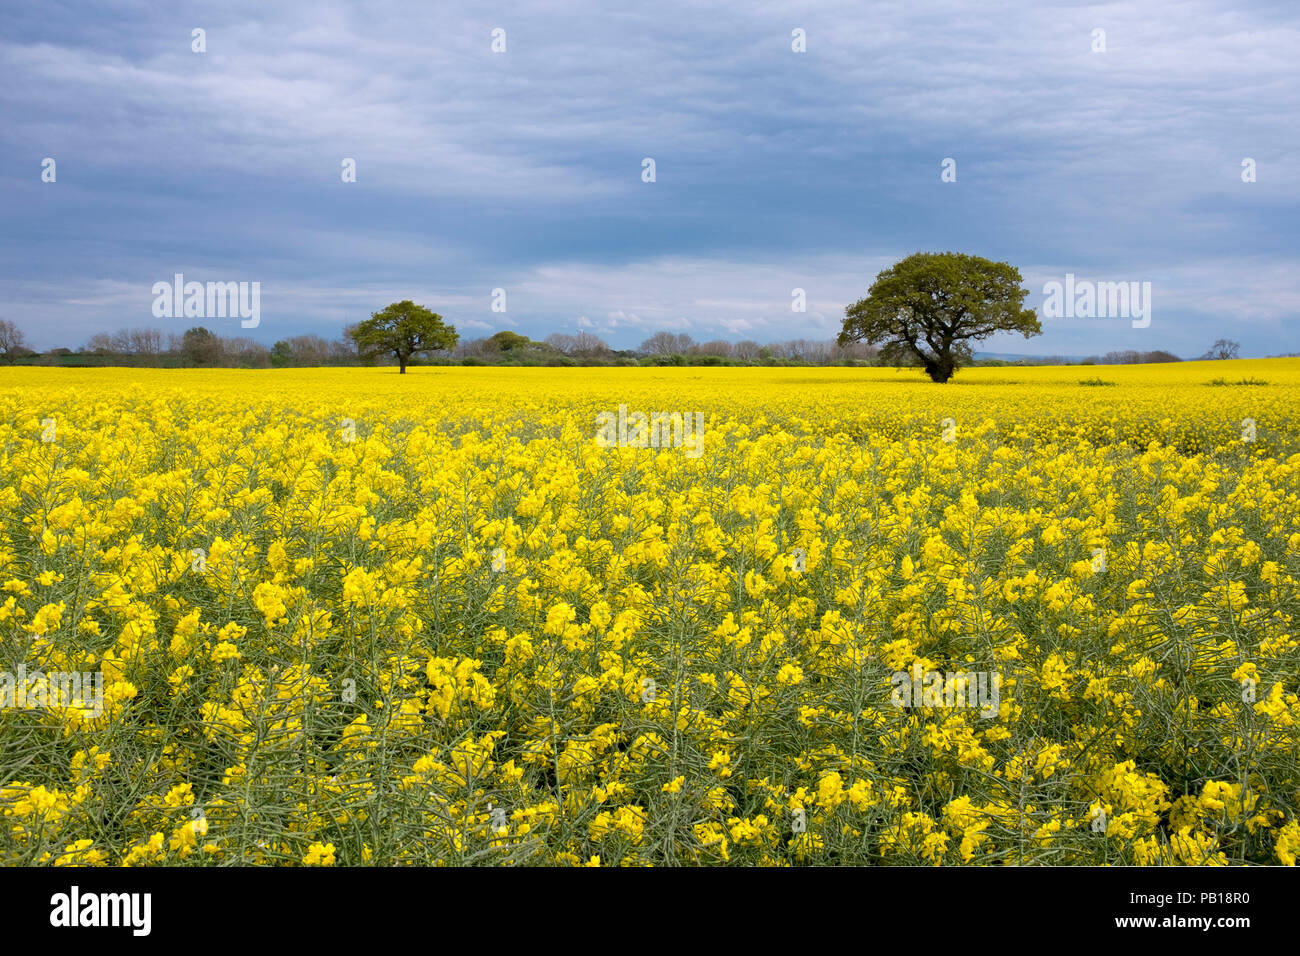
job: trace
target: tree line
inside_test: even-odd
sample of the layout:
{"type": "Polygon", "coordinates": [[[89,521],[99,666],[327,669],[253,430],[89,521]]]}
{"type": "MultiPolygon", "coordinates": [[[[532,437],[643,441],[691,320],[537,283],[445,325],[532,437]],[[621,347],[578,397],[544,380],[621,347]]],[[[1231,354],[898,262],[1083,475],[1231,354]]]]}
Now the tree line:
{"type": "MultiPolygon", "coordinates": [[[[858,343],[844,348],[831,340],[796,339],[771,342],[717,340],[698,342],[684,333],[659,332],[634,349],[617,349],[589,332],[551,334],[539,342],[511,330],[460,342],[447,349],[407,359],[411,365],[665,365],[770,364],[815,365],[874,364],[879,350],[858,343]]],[[[77,349],[62,347],[40,352],[21,346],[9,349],[0,343],[0,362],[39,365],[117,365],[171,367],[228,367],[261,368],[380,365],[398,366],[400,360],[391,355],[365,356],[347,336],[334,339],[308,334],[284,338],[269,346],[247,337],[219,335],[201,326],[179,334],[149,328],[97,334],[77,349]]]]}
{"type": "MultiPolygon", "coordinates": [[[[619,350],[590,332],[555,333],[538,342],[511,330],[462,342],[431,356],[411,359],[414,364],[515,365],[531,366],[602,365],[808,365],[813,366],[888,365],[878,348],[859,342],[840,345],[836,340],[796,339],[763,343],[749,339],[732,342],[718,339],[699,342],[684,332],[659,331],[648,337],[635,349],[619,350]]],[[[25,347],[0,319],[0,362],[40,365],[118,365],[172,367],[227,367],[260,368],[397,365],[396,357],[379,355],[365,358],[347,332],[334,340],[308,333],[279,340],[269,347],[248,337],[219,335],[201,326],[178,334],[149,327],[95,334],[78,349],[56,348],[40,353],[25,347]]],[[[973,364],[992,366],[1029,365],[1110,365],[1176,362],[1183,359],[1165,350],[1119,350],[1083,358],[1055,355],[1012,360],[988,358],[974,360],[973,364]]],[[[1221,338],[1201,359],[1238,358],[1239,344],[1221,338]]]]}
{"type": "MultiPolygon", "coordinates": [[[[541,341],[507,330],[462,343],[456,328],[437,313],[408,299],[396,302],[345,328],[339,339],[331,341],[315,335],[291,336],[268,347],[247,337],[223,337],[202,326],[164,336],[158,329],[138,328],[94,335],[79,354],[62,347],[39,356],[26,347],[23,332],[12,322],[0,319],[0,360],[25,363],[273,367],[373,364],[396,364],[404,374],[409,364],[612,365],[877,365],[921,368],[936,383],[947,382],[963,365],[1076,364],[1062,356],[1008,362],[976,358],[975,344],[997,333],[1017,333],[1027,339],[1043,332],[1035,311],[1025,308],[1021,273],[1011,265],[964,253],[914,253],[879,273],[865,297],[846,308],[841,331],[833,341],[798,339],[765,344],[717,339],[699,343],[684,332],[658,331],[643,341],[638,349],[616,350],[590,331],[551,334],[541,341]]],[[[1182,361],[1165,350],[1123,350],[1083,359],[1079,364],[1129,364],[1182,361]]],[[[1237,358],[1239,344],[1220,338],[1201,359],[1237,358]]]]}

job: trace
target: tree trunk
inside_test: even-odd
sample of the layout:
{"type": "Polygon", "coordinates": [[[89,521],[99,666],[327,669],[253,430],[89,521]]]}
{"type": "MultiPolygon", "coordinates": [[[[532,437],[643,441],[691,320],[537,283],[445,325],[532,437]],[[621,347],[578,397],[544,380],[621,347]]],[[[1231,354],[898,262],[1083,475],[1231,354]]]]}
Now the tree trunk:
{"type": "Polygon", "coordinates": [[[406,374],[406,369],[407,357],[399,354],[398,356],[399,360],[399,374],[406,374]]]}
{"type": "Polygon", "coordinates": [[[956,363],[949,357],[940,355],[936,360],[926,360],[925,365],[925,370],[934,383],[945,383],[954,375],[956,363]]]}

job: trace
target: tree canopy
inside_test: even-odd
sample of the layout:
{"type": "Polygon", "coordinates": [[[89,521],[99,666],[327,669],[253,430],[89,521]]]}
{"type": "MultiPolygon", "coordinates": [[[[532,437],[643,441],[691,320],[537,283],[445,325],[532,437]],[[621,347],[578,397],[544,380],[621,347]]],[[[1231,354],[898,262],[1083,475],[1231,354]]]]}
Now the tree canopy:
{"type": "Polygon", "coordinates": [[[503,330],[489,337],[487,341],[498,351],[503,352],[526,349],[535,345],[529,337],[507,330],[503,330]]]}
{"type": "Polygon", "coordinates": [[[180,351],[183,360],[187,365],[204,367],[217,364],[221,356],[222,347],[220,338],[208,329],[202,326],[190,328],[183,334],[180,351]]]}
{"type": "Polygon", "coordinates": [[[866,297],[848,307],[838,342],[842,346],[857,341],[880,346],[883,359],[922,366],[934,382],[947,382],[961,364],[967,364],[974,358],[971,344],[1001,331],[1020,332],[1027,338],[1042,331],[1035,311],[1022,308],[1027,290],[1021,288],[1021,273],[1011,265],[971,255],[949,252],[912,254],[878,274],[866,297]]]}
{"type": "Polygon", "coordinates": [[[388,351],[398,359],[400,374],[405,374],[407,363],[412,356],[425,352],[450,349],[460,340],[455,327],[444,323],[441,316],[409,300],[403,300],[392,304],[349,329],[348,333],[364,357],[371,357],[388,351]]]}
{"type": "Polygon", "coordinates": [[[1202,358],[1210,360],[1231,360],[1239,357],[1240,344],[1235,341],[1221,338],[1216,341],[1202,358]]]}

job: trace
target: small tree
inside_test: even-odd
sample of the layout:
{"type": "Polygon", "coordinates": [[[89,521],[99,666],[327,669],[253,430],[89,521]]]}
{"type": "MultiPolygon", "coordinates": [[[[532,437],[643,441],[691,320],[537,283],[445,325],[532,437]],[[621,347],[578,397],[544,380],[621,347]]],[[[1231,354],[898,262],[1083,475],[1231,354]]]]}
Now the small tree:
{"type": "Polygon", "coordinates": [[[183,334],[180,345],[180,351],[183,362],[188,365],[199,366],[208,366],[215,365],[221,360],[223,351],[221,339],[205,327],[196,327],[188,330],[183,334]]]}
{"type": "Polygon", "coordinates": [[[424,352],[450,349],[460,340],[454,326],[444,324],[441,316],[406,299],[392,304],[349,329],[349,334],[363,357],[371,358],[382,353],[392,353],[398,360],[400,374],[405,374],[409,358],[424,352]]]}
{"type": "Polygon", "coordinates": [[[1042,331],[1035,311],[1021,308],[1027,291],[1021,287],[1022,278],[1018,270],[1008,264],[959,253],[915,253],[878,274],[865,298],[846,308],[846,318],[837,341],[842,346],[858,340],[881,347],[881,356],[887,361],[921,365],[934,382],[947,382],[961,364],[968,364],[974,355],[970,344],[1002,331],[1019,332],[1027,338],[1042,331]]]}
{"type": "Polygon", "coordinates": [[[273,367],[278,368],[288,367],[292,363],[293,357],[292,348],[288,342],[283,340],[279,340],[274,343],[270,352],[270,360],[273,367]]]}
{"type": "Polygon", "coordinates": [[[24,332],[13,322],[6,319],[0,319],[0,360],[12,365],[16,359],[30,351],[26,348],[24,332]]]}
{"type": "Polygon", "coordinates": [[[683,333],[674,333],[666,331],[659,331],[642,342],[640,348],[641,352],[651,355],[667,356],[675,354],[685,355],[691,352],[695,347],[695,343],[690,335],[683,333]]]}
{"type": "Polygon", "coordinates": [[[544,342],[545,345],[556,351],[566,355],[572,355],[576,351],[577,345],[577,339],[572,335],[565,333],[554,333],[547,336],[544,342]]]}
{"type": "Polygon", "coordinates": [[[1238,358],[1240,346],[1237,342],[1223,338],[1216,340],[1204,356],[1206,360],[1229,360],[1238,358]]]}
{"type": "Polygon", "coordinates": [[[317,335],[300,335],[288,339],[285,343],[289,349],[291,364],[298,366],[317,367],[325,365],[329,357],[330,343],[322,337],[317,335]]]}
{"type": "Polygon", "coordinates": [[[535,344],[527,337],[509,330],[503,330],[492,335],[487,340],[497,351],[503,353],[518,350],[522,351],[531,347],[535,344]]]}
{"type": "Polygon", "coordinates": [[[574,353],[580,356],[598,356],[608,354],[611,350],[609,345],[597,336],[581,329],[575,336],[574,353]]]}
{"type": "Polygon", "coordinates": [[[351,334],[358,324],[353,324],[345,327],[341,336],[330,343],[329,354],[329,360],[332,364],[341,365],[352,365],[357,364],[359,357],[357,346],[351,334]]]}
{"type": "Polygon", "coordinates": [[[1179,357],[1165,350],[1155,350],[1143,353],[1142,360],[1143,364],[1178,362],[1183,361],[1179,357]]]}
{"type": "Polygon", "coordinates": [[[108,333],[103,332],[92,335],[83,347],[83,351],[96,355],[107,355],[112,353],[113,349],[113,343],[112,336],[108,333]]]}
{"type": "Polygon", "coordinates": [[[128,331],[129,347],[130,352],[139,356],[154,357],[161,353],[163,346],[163,336],[161,330],[149,328],[134,328],[128,331]]]}
{"type": "Polygon", "coordinates": [[[669,355],[674,351],[675,337],[673,333],[665,331],[660,331],[646,339],[640,344],[640,351],[650,355],[669,355]]]}
{"type": "Polygon", "coordinates": [[[248,337],[216,338],[219,348],[217,362],[228,367],[255,368],[270,368],[270,352],[262,343],[248,337]]]}

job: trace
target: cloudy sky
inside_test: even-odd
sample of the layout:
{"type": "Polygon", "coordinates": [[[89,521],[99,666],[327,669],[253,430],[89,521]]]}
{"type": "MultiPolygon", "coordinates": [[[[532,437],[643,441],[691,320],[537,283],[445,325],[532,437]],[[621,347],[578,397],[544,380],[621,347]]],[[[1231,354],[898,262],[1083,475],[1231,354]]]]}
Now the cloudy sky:
{"type": "Polygon", "coordinates": [[[221,334],[248,334],[266,342],[311,331],[328,337],[394,300],[410,298],[440,312],[468,338],[508,327],[535,337],[587,328],[617,347],[632,347],[660,328],[708,339],[830,338],[881,269],[915,250],[968,252],[1017,265],[1036,309],[1051,279],[1151,282],[1151,324],[1137,329],[1127,317],[1044,319],[1042,337],[989,339],[984,351],[1076,354],[1162,348],[1193,357],[1223,334],[1240,341],[1247,356],[1300,351],[1300,70],[1300,4],[1279,2],[1152,0],[1136,3],[805,2],[506,3],[138,2],[6,4],[0,12],[0,307],[38,348],[81,345],[93,333],[140,325],[182,331],[194,321],[153,318],[153,284],[181,272],[187,280],[261,282],[261,325],[246,333],[230,318],[204,322],[221,334]],[[792,312],[791,289],[806,290],[807,312],[792,312]],[[492,312],[494,288],[505,289],[506,313],[492,312]],[[343,182],[343,160],[356,160],[356,182],[343,182]],[[942,181],[944,159],[955,160],[956,181],[942,181]],[[42,181],[44,159],[55,160],[55,182],[42,181]],[[195,28],[204,30],[206,52],[193,52],[195,28]],[[643,182],[644,159],[654,159],[655,182],[643,182]],[[1255,182],[1243,182],[1243,160],[1254,160],[1255,182]],[[492,50],[496,30],[504,30],[505,52],[492,50]]]}

